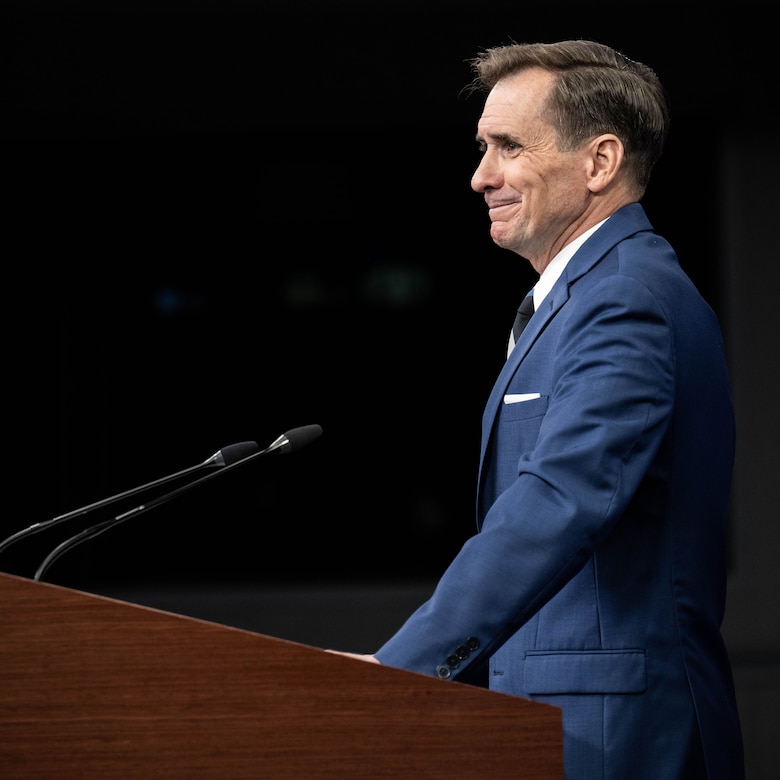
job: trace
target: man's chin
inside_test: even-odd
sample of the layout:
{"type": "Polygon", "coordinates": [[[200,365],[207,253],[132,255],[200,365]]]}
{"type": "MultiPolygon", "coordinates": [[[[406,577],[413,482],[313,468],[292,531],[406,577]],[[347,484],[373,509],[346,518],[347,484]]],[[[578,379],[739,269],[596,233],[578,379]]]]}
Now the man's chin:
{"type": "Polygon", "coordinates": [[[506,223],[502,223],[496,222],[491,225],[490,234],[492,239],[495,244],[502,248],[509,249],[511,248],[511,238],[510,233],[507,228],[506,223]]]}

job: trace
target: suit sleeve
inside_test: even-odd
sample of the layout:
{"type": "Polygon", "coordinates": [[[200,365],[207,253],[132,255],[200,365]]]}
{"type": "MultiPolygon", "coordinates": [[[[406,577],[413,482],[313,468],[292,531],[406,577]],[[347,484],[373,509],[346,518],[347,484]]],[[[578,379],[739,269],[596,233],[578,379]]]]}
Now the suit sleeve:
{"type": "Polygon", "coordinates": [[[482,662],[548,601],[579,571],[621,516],[658,452],[671,417],[674,395],[674,357],[671,321],[658,299],[640,281],[622,276],[610,276],[569,299],[529,352],[505,392],[541,391],[537,416],[518,418],[516,405],[502,405],[495,420],[482,428],[492,431],[480,490],[487,496],[481,531],[467,541],[444,573],[431,596],[375,654],[380,663],[445,678],[450,656],[459,655],[458,674],[482,662]]]}

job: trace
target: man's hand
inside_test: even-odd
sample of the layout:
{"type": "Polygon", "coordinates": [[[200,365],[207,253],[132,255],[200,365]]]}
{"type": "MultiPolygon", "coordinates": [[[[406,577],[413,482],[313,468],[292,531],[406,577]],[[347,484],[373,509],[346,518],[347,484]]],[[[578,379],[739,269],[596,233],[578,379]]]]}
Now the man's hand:
{"type": "Polygon", "coordinates": [[[372,655],[370,654],[360,654],[341,651],[330,650],[326,650],[326,652],[343,656],[372,663],[379,664],[381,663],[372,655]]]}

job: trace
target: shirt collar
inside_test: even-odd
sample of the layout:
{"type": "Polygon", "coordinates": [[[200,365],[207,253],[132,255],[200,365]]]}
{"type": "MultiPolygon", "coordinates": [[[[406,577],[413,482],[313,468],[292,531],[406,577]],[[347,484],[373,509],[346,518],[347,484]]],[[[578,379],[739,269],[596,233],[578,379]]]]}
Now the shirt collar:
{"type": "Polygon", "coordinates": [[[569,261],[584,242],[608,220],[605,219],[598,223],[581,235],[576,238],[559,251],[543,271],[533,289],[535,310],[537,310],[562,273],[569,261]]]}

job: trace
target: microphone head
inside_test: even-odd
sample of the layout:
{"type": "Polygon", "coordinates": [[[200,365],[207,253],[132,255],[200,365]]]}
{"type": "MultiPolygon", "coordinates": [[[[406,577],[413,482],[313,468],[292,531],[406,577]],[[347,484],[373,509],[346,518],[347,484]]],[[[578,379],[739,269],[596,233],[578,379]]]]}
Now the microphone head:
{"type": "Polygon", "coordinates": [[[286,439],[281,448],[281,452],[286,453],[292,453],[308,445],[322,435],[322,426],[315,424],[292,429],[283,435],[286,439]]]}
{"type": "Polygon", "coordinates": [[[223,447],[211,460],[217,465],[228,466],[238,462],[258,452],[259,448],[256,442],[252,441],[246,441],[233,444],[223,447]]]}

